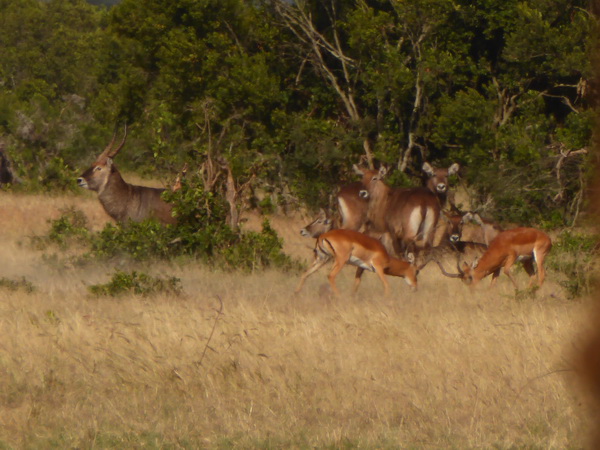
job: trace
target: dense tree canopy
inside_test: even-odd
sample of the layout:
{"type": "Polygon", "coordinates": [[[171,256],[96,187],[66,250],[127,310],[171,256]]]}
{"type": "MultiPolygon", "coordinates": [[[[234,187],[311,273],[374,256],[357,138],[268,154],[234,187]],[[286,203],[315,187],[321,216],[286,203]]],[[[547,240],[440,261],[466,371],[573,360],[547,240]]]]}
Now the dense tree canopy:
{"type": "Polygon", "coordinates": [[[479,206],[498,219],[524,222],[571,223],[580,209],[589,157],[584,151],[589,145],[595,116],[590,94],[592,77],[591,51],[596,43],[596,21],[584,0],[299,0],[292,2],[277,0],[124,0],[109,9],[79,0],[0,0],[0,140],[27,186],[71,187],[75,176],[107,142],[117,124],[129,123],[131,139],[118,161],[121,166],[171,179],[185,161],[198,168],[208,160],[225,162],[239,186],[248,181],[278,204],[299,200],[312,205],[325,205],[336,184],[352,179],[351,166],[362,157],[370,164],[382,162],[397,168],[396,183],[413,184],[424,160],[443,165],[456,160],[466,169],[460,175],[468,183],[479,206]]]}

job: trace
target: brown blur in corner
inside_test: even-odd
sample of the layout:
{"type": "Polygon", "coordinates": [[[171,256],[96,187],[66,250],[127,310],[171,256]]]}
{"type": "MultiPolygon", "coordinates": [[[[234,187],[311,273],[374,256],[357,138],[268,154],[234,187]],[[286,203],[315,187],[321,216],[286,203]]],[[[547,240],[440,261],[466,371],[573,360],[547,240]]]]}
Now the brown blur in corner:
{"type": "MultiPolygon", "coordinates": [[[[595,297],[593,301],[593,312],[590,317],[590,323],[586,324],[587,331],[583,331],[581,343],[575,353],[574,366],[577,377],[582,382],[586,401],[584,406],[589,415],[591,436],[590,448],[600,448],[600,286],[596,286],[595,297]]],[[[599,143],[600,137],[600,123],[597,122],[590,152],[591,160],[594,165],[594,178],[589,188],[588,198],[590,199],[589,210],[595,233],[600,234],[600,147],[599,143]]],[[[594,79],[590,81],[590,89],[589,100],[596,109],[600,103],[600,47],[598,47],[590,54],[594,68],[594,79]]],[[[600,19],[600,0],[590,0],[590,8],[596,18],[600,19]]]]}

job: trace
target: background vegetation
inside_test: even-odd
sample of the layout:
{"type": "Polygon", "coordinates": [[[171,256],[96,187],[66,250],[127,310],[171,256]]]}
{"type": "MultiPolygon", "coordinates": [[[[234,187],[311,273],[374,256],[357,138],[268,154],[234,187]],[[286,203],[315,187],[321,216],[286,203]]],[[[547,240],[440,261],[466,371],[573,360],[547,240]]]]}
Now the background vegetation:
{"type": "MultiPolygon", "coordinates": [[[[267,207],[326,206],[336,184],[352,179],[350,166],[363,157],[370,163],[381,161],[397,168],[396,183],[415,184],[423,160],[443,165],[455,160],[464,166],[461,176],[472,190],[475,205],[497,220],[552,226],[574,223],[581,209],[590,159],[587,153],[595,115],[590,96],[592,78],[590,52],[596,42],[596,22],[585,0],[500,1],[486,0],[415,0],[407,3],[390,0],[301,0],[296,2],[225,0],[124,0],[111,7],[91,4],[81,0],[1,0],[0,17],[0,140],[23,184],[22,189],[75,189],[75,177],[107,143],[116,125],[128,122],[131,131],[128,146],[117,162],[121,167],[170,181],[185,162],[201,173],[207,161],[220,160],[231,170],[237,186],[248,185],[243,197],[267,207]]],[[[215,193],[225,188],[216,180],[215,193]]]]}

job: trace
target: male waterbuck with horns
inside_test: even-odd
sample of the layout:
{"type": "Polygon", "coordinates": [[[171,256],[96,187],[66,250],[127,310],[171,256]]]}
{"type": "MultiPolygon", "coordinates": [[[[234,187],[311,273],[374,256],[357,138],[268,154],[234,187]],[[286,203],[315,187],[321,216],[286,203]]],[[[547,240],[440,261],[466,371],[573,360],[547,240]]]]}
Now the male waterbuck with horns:
{"type": "Polygon", "coordinates": [[[124,137],[118,146],[113,148],[116,136],[115,132],[111,141],[104,151],[100,154],[96,160],[77,180],[79,186],[98,192],[98,197],[106,213],[120,224],[129,221],[139,222],[152,217],[164,224],[175,224],[176,220],[172,215],[172,206],[160,197],[164,189],[133,185],[127,183],[123,179],[117,168],[113,163],[113,159],[123,147],[127,136],[127,127],[125,127],[124,137]]]}

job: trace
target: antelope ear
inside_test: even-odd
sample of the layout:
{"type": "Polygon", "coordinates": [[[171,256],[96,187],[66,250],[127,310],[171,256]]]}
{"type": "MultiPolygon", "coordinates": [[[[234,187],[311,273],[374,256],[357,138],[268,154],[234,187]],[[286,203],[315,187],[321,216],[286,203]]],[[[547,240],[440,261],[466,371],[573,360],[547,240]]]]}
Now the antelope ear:
{"type": "Polygon", "coordinates": [[[449,176],[458,173],[460,167],[458,163],[453,163],[448,169],[448,174],[449,176]]]}
{"type": "Polygon", "coordinates": [[[380,178],[386,177],[384,176],[388,173],[388,169],[384,166],[381,166],[378,173],[380,178]]]}
{"type": "Polygon", "coordinates": [[[327,215],[324,209],[322,208],[320,208],[319,213],[319,218],[324,218],[324,220],[327,216],[327,215]]]}
{"type": "Polygon", "coordinates": [[[470,212],[468,212],[463,215],[461,221],[463,222],[461,223],[466,223],[472,220],[473,220],[473,214],[470,212]]]}
{"type": "Polygon", "coordinates": [[[483,226],[484,224],[482,219],[478,213],[473,213],[472,216],[472,220],[479,225],[483,226]]]}
{"type": "Polygon", "coordinates": [[[413,252],[408,252],[406,255],[406,260],[412,265],[414,265],[415,261],[415,256],[413,252]]]}
{"type": "Polygon", "coordinates": [[[478,266],[479,260],[479,258],[475,258],[475,259],[472,263],[471,267],[474,269],[478,266]]]}
{"type": "Polygon", "coordinates": [[[109,157],[109,158],[106,159],[106,166],[109,170],[111,168],[113,163],[113,159],[109,157]]]}
{"type": "Polygon", "coordinates": [[[422,169],[427,175],[431,177],[435,175],[435,173],[433,167],[427,162],[425,162],[422,167],[422,169]]]}
{"type": "Polygon", "coordinates": [[[364,175],[363,171],[355,164],[354,163],[352,167],[354,172],[359,175],[362,176],[364,175]]]}

